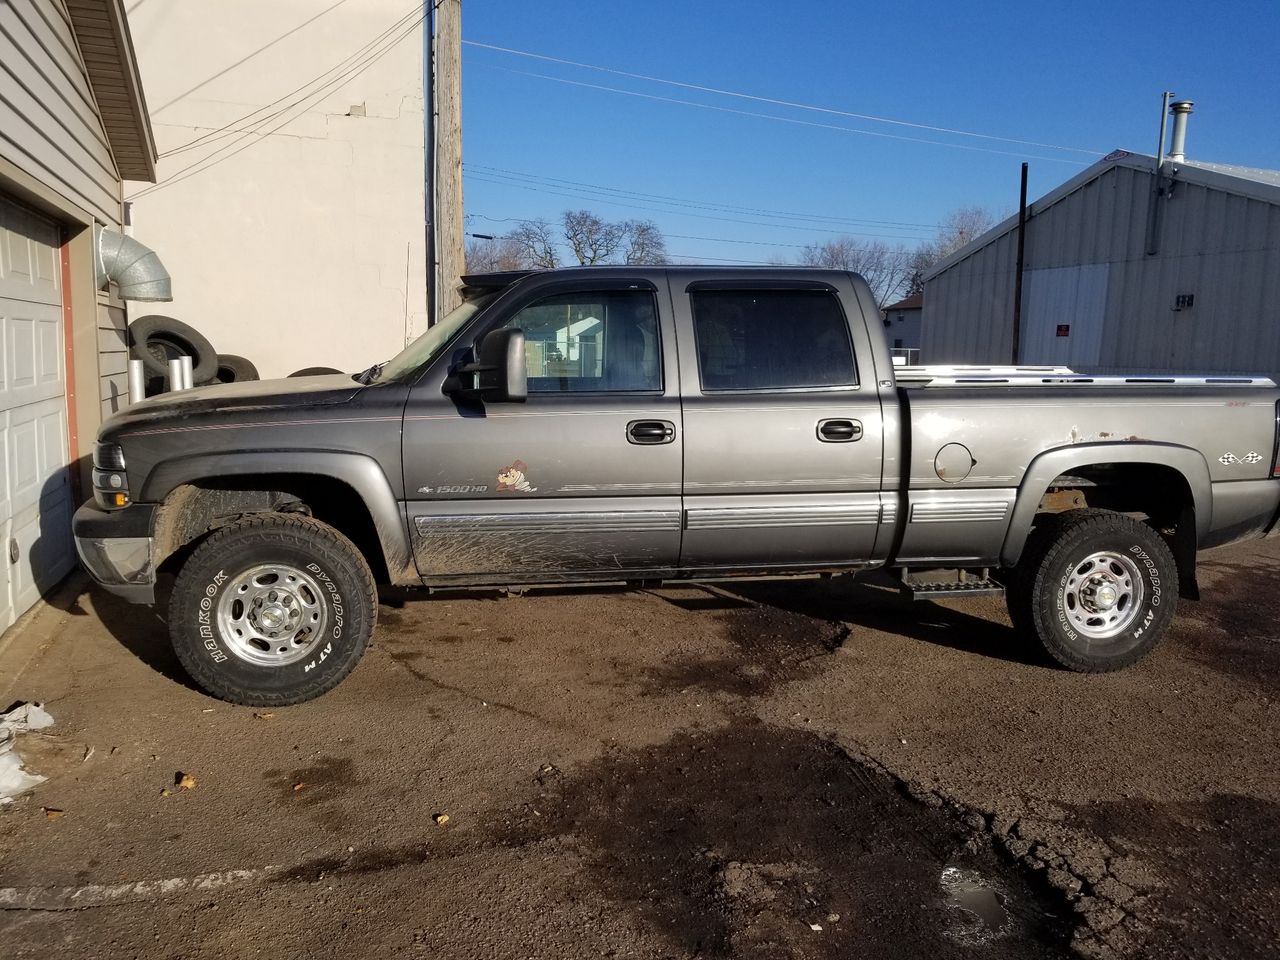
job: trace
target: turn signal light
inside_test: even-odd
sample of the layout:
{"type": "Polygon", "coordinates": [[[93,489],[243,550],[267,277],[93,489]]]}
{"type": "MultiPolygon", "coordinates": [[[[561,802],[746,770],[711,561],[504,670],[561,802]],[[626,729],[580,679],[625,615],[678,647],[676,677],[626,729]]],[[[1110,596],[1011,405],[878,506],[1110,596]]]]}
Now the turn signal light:
{"type": "Polygon", "coordinates": [[[127,505],[129,501],[127,494],[120,492],[108,493],[109,499],[113,506],[119,507],[123,507],[127,505]]]}

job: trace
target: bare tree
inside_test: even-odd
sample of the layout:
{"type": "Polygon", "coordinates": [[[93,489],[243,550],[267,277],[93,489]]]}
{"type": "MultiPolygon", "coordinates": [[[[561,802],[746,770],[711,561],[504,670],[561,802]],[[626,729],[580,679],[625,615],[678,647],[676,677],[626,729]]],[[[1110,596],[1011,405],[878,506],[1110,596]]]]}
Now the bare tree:
{"type": "Polygon", "coordinates": [[[933,239],[922,244],[913,254],[906,294],[910,295],[923,291],[923,277],[933,266],[969,243],[995,225],[996,217],[990,210],[977,206],[969,206],[955,210],[942,220],[933,239]]]}
{"type": "Polygon", "coordinates": [[[664,237],[656,225],[651,221],[627,221],[622,224],[625,246],[623,262],[629,265],[641,265],[664,264],[669,262],[664,237]]]}
{"type": "Polygon", "coordinates": [[[545,220],[526,221],[504,238],[514,244],[518,252],[519,268],[556,268],[559,264],[556,241],[551,224],[545,220]]]}
{"type": "Polygon", "coordinates": [[[490,239],[473,239],[468,243],[465,253],[466,270],[470,273],[483,273],[524,269],[528,268],[521,245],[510,237],[501,236],[490,239]]]}
{"type": "Polygon", "coordinates": [[[806,265],[851,271],[860,274],[868,283],[878,304],[882,305],[898,297],[910,278],[912,259],[912,253],[903,245],[890,245],[880,241],[864,241],[852,237],[844,236],[819,243],[812,243],[803,248],[799,259],[806,265]]]}
{"type": "Polygon", "coordinates": [[[624,240],[624,224],[606,222],[598,216],[586,210],[567,210],[562,214],[563,235],[577,261],[584,265],[610,262],[624,240]]]}

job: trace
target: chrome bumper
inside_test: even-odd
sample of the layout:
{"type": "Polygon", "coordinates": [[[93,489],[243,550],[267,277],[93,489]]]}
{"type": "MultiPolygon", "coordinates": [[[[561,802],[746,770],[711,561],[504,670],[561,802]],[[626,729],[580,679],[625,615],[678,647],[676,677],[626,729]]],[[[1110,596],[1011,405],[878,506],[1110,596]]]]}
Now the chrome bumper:
{"type": "Polygon", "coordinates": [[[156,577],[154,559],[154,541],[150,534],[154,509],[149,505],[135,505],[115,511],[106,511],[92,503],[87,503],[78,509],[72,522],[77,550],[81,563],[93,579],[105,589],[133,603],[153,604],[156,577]]]}

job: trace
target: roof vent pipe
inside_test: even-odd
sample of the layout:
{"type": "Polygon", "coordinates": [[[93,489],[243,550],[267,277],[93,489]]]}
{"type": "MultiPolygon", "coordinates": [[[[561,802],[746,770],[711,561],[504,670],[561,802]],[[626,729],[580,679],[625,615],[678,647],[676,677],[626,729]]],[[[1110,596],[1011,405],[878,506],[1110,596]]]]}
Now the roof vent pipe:
{"type": "Polygon", "coordinates": [[[1173,116],[1172,141],[1168,159],[1176,163],[1185,161],[1185,146],[1188,118],[1192,110],[1193,102],[1188,100],[1180,100],[1171,104],[1169,109],[1173,116]]]}
{"type": "Polygon", "coordinates": [[[156,253],[134,239],[111,230],[95,227],[96,276],[98,289],[106,289],[110,281],[116,282],[120,299],[136,301],[172,301],[171,279],[156,253]]]}

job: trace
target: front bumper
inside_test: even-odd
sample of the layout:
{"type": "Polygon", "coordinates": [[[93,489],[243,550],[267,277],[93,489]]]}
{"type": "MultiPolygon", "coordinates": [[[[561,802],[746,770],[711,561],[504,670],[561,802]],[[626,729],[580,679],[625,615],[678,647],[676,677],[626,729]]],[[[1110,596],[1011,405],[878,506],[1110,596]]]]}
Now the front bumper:
{"type": "Polygon", "coordinates": [[[152,529],[155,507],[148,504],[135,504],[119,510],[104,510],[92,501],[78,508],[73,520],[73,532],[80,561],[92,578],[105,589],[133,603],[153,604],[156,578],[152,529]]]}

